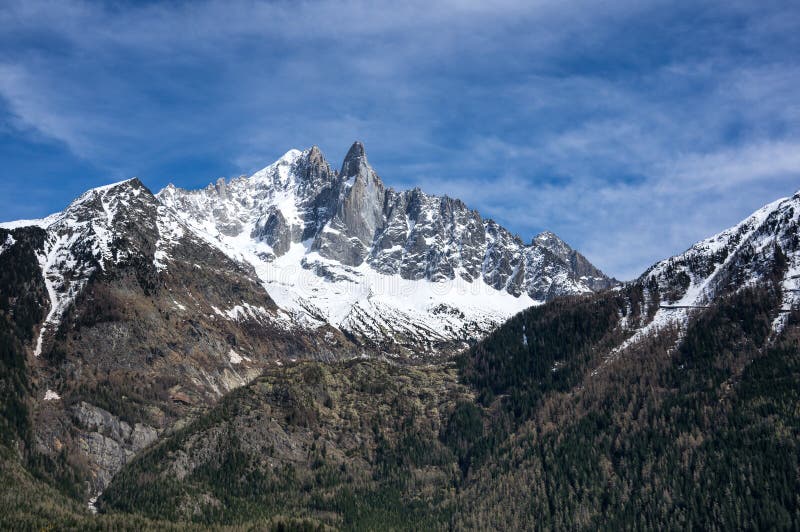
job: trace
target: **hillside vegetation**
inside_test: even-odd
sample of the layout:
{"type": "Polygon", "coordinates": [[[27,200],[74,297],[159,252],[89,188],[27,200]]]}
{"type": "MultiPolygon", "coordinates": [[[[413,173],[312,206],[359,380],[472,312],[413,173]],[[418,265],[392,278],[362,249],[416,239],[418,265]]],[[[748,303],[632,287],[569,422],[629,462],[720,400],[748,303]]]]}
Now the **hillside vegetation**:
{"type": "Polygon", "coordinates": [[[342,529],[618,529],[679,528],[706,529],[769,528],[788,529],[800,527],[800,363],[796,315],[778,338],[772,332],[779,294],[772,285],[745,289],[696,314],[683,334],[669,327],[609,359],[604,345],[619,342],[619,305],[618,294],[563,300],[524,312],[461,357],[458,372],[446,365],[409,368],[376,360],[333,364],[303,363],[269,372],[125,467],[102,497],[103,509],[201,524],[244,524],[253,519],[301,518],[342,529]]]}

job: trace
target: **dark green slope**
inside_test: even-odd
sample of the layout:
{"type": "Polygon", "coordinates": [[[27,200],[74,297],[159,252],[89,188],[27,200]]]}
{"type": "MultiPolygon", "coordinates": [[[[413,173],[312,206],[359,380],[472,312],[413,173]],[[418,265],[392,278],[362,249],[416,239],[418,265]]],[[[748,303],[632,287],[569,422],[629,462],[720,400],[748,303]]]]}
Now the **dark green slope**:
{"type": "MultiPolygon", "coordinates": [[[[28,404],[32,385],[30,381],[23,344],[32,340],[34,326],[43,320],[46,309],[41,303],[46,297],[45,288],[40,275],[35,249],[40,248],[45,237],[44,231],[37,228],[29,228],[13,232],[17,244],[0,254],[0,286],[4,287],[0,292],[0,444],[7,446],[23,446],[30,440],[29,408],[28,404]]],[[[0,241],[5,242],[12,232],[0,228],[0,241]]]]}
{"type": "MultiPolygon", "coordinates": [[[[495,378],[489,382],[504,384],[501,410],[515,423],[515,431],[504,440],[492,445],[483,464],[474,470],[455,515],[458,528],[621,529],[796,529],[800,524],[800,349],[796,316],[780,337],[770,339],[771,325],[779,305],[778,293],[772,288],[753,288],[729,296],[695,317],[676,349],[674,331],[665,331],[594,372],[599,356],[581,370],[580,359],[592,360],[593,340],[600,335],[585,331],[578,351],[570,342],[552,346],[547,355],[531,347],[527,358],[518,354],[519,365],[532,364],[532,357],[555,358],[577,352],[578,367],[566,363],[557,370],[572,373],[561,378],[577,384],[563,388],[531,371],[523,381],[495,378]]],[[[473,372],[478,364],[493,367],[489,346],[479,346],[467,355],[465,375],[485,392],[489,385],[473,372]]],[[[602,311],[579,302],[571,311],[583,306],[584,320],[574,320],[570,312],[555,314],[569,323],[595,324],[602,311]]],[[[538,321],[554,309],[540,308],[517,318],[538,321]]],[[[515,334],[518,329],[497,331],[496,336],[515,334]]]]}
{"type": "Polygon", "coordinates": [[[695,314],[683,334],[668,328],[608,360],[609,349],[627,337],[618,324],[622,313],[641,303],[642,291],[636,286],[587,298],[563,299],[518,315],[460,358],[458,376],[446,366],[407,368],[372,360],[329,365],[306,363],[271,371],[249,386],[228,396],[218,407],[171,436],[122,470],[103,497],[103,507],[110,512],[123,511],[192,522],[237,524],[280,516],[302,518],[343,529],[405,528],[410,529],[788,529],[800,527],[800,326],[795,315],[779,337],[771,329],[780,301],[778,289],[769,285],[742,290],[695,314]]]}
{"type": "Polygon", "coordinates": [[[412,528],[431,529],[444,527],[450,521],[454,492],[461,480],[458,456],[464,433],[461,427],[475,425],[463,415],[472,401],[467,388],[457,383],[455,369],[439,366],[413,367],[361,360],[334,364],[307,362],[267,370],[261,378],[223,399],[218,406],[144,453],[120,472],[101,498],[102,508],[208,524],[244,525],[255,519],[308,517],[321,524],[352,529],[412,528]]]}

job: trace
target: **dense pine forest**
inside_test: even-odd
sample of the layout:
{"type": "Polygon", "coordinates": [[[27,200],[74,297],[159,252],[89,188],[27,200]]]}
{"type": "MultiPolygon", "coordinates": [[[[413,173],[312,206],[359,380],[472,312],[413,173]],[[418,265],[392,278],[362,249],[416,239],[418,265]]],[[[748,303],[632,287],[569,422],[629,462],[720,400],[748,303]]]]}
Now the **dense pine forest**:
{"type": "MultiPolygon", "coordinates": [[[[479,345],[465,363],[467,379],[478,383],[484,396],[503,392],[498,413],[514,429],[507,439],[491,444],[460,500],[465,502],[455,514],[455,527],[497,528],[534,527],[545,529],[765,529],[796,529],[800,524],[800,410],[800,365],[796,314],[791,317],[791,325],[779,338],[770,338],[777,293],[773,287],[746,289],[697,315],[682,338],[667,330],[635,349],[623,353],[596,372],[561,377],[560,382],[571,379],[579,384],[559,388],[556,380],[530,370],[531,359],[518,355],[516,372],[528,376],[520,382],[502,377],[515,373],[510,367],[490,378],[475,372],[476,366],[495,367],[487,357],[503,355],[479,345]]],[[[561,313],[556,328],[601,322],[608,313],[604,305],[579,303],[572,311],[583,306],[584,318],[576,322],[571,312],[561,313]]],[[[576,352],[574,344],[555,342],[542,355],[544,364],[576,352]]],[[[517,318],[530,332],[532,324],[547,318],[550,309],[543,306],[517,318]]],[[[587,343],[577,353],[591,353],[592,340],[600,336],[589,327],[582,332],[587,343]]],[[[567,371],[584,358],[580,354],[553,372],[567,371]]],[[[510,343],[521,329],[497,331],[510,343]]],[[[537,357],[535,342],[528,340],[529,357],[537,357]]]]}

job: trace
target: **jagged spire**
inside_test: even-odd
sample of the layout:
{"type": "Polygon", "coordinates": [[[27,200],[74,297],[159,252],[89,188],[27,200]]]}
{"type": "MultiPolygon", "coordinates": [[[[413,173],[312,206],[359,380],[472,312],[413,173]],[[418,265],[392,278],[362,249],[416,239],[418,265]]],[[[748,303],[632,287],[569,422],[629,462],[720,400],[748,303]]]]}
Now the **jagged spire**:
{"type": "Polygon", "coordinates": [[[303,183],[310,183],[330,182],[335,174],[331,170],[329,165],[318,146],[314,145],[306,151],[300,161],[297,170],[299,176],[303,183]]]}
{"type": "Polygon", "coordinates": [[[548,230],[545,230],[534,237],[530,245],[537,245],[548,250],[563,260],[569,262],[572,254],[574,254],[574,250],[564,241],[554,233],[548,230]]]}
{"type": "Polygon", "coordinates": [[[308,155],[308,160],[316,162],[325,162],[324,157],[320,149],[317,145],[313,145],[309,150],[308,155]]]}
{"type": "Polygon", "coordinates": [[[346,155],[342,165],[341,175],[348,177],[358,174],[361,165],[368,165],[367,159],[363,143],[359,141],[355,141],[346,155]]]}

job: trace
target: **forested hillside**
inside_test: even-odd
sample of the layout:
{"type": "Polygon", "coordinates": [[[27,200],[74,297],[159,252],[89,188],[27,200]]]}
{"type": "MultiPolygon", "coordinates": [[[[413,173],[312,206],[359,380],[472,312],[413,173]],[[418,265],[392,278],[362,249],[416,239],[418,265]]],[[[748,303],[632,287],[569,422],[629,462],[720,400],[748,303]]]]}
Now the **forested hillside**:
{"type": "Polygon", "coordinates": [[[372,360],[328,365],[305,363],[267,374],[229,397],[217,408],[159,444],[123,470],[102,498],[103,509],[203,523],[247,523],[251,518],[304,517],[321,524],[348,529],[372,529],[384,525],[420,529],[594,529],[691,528],[695,529],[786,528],[800,527],[800,372],[798,318],[794,313],[780,336],[771,330],[781,296],[773,283],[742,290],[696,312],[684,332],[667,327],[609,359],[607,347],[625,338],[618,325],[622,303],[641,296],[637,290],[554,302],[522,313],[461,357],[457,375],[444,365],[410,369],[372,360]]]}
{"type": "MultiPolygon", "coordinates": [[[[16,529],[206,529],[344,530],[691,529],[800,529],[800,256],[795,235],[800,195],[768,205],[738,225],[652,266],[637,280],[597,293],[563,297],[520,312],[480,341],[431,363],[383,356],[334,329],[282,329],[223,313],[218,306],[247,295],[265,304],[263,318],[281,315],[262,288],[221,254],[214,266],[195,274],[194,260],[212,249],[194,240],[178,284],[147,288],[132,271],[74,270],[86,277],[83,291],[55,322],[46,317],[79,276],[40,275],[42,265],[76,264],[84,248],[47,255],[47,232],[34,226],[0,231],[6,245],[0,259],[0,481],[13,488],[0,492],[0,527],[16,529]],[[322,344],[334,346],[328,356],[306,356],[322,344]],[[41,350],[42,331],[54,333],[41,350]]],[[[147,200],[157,219],[156,201],[138,188],[129,194],[147,200]]]]}
{"type": "Polygon", "coordinates": [[[464,421],[458,414],[472,400],[467,389],[456,382],[455,372],[444,367],[408,367],[373,361],[355,361],[335,364],[302,363],[266,372],[252,384],[228,396],[216,407],[147,452],[120,473],[101,499],[102,508],[207,524],[245,524],[257,519],[310,517],[319,522],[343,528],[380,529],[384,527],[430,529],[450,521],[454,494],[462,479],[456,460],[464,421]]]}
{"type": "MultiPolygon", "coordinates": [[[[777,294],[772,288],[756,288],[743,291],[698,314],[681,340],[673,330],[666,330],[597,369],[557,379],[529,378],[521,383],[506,383],[505,395],[494,401],[515,429],[508,437],[490,445],[485,462],[473,470],[454,521],[457,527],[506,529],[534,524],[539,528],[600,528],[791,529],[800,525],[800,410],[800,363],[796,314],[791,316],[791,325],[778,338],[770,338],[777,294]],[[564,379],[574,379],[575,385],[558,387],[564,379]]],[[[493,366],[487,358],[492,339],[468,354],[467,375],[487,396],[488,388],[474,371],[477,363],[493,366]]],[[[544,307],[517,317],[526,321],[543,318],[544,307]]],[[[524,364],[539,356],[533,347],[517,363],[524,364]]],[[[567,342],[549,352],[566,354],[575,348],[567,342]]],[[[516,335],[517,328],[498,331],[495,336],[516,335]]],[[[569,363],[558,366],[554,373],[568,370],[569,363]]],[[[590,314],[603,316],[601,305],[590,314]]]]}

